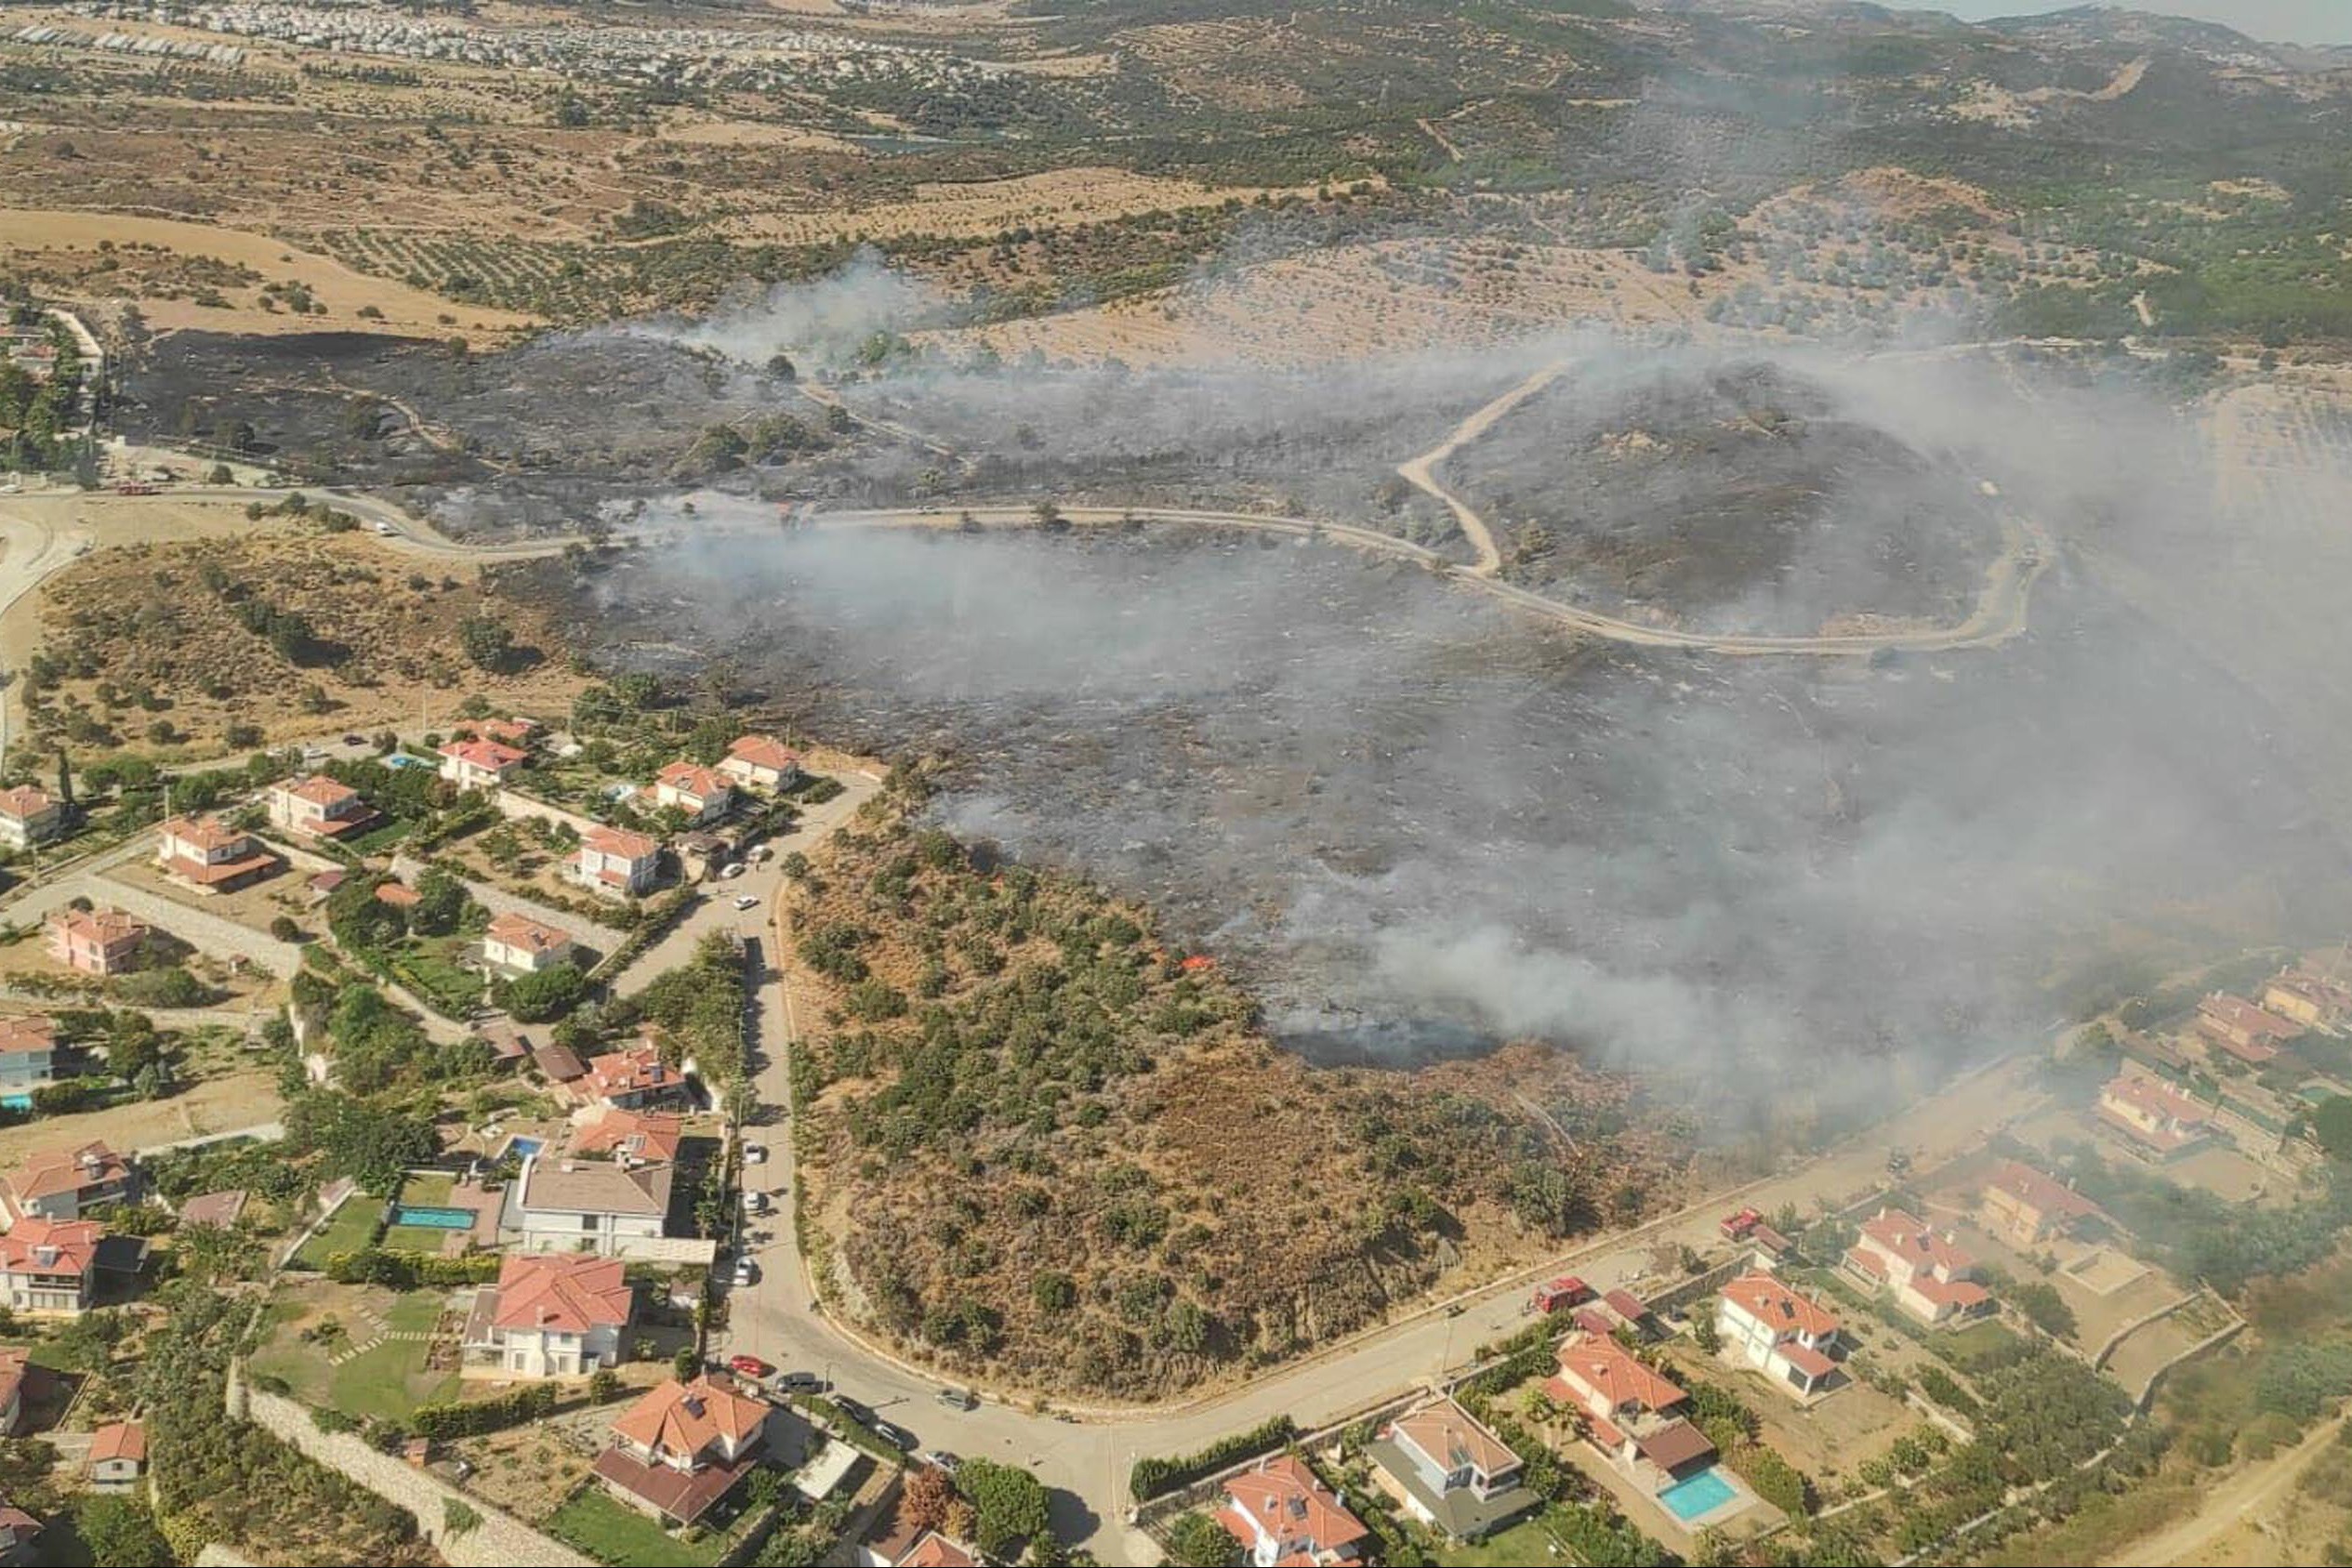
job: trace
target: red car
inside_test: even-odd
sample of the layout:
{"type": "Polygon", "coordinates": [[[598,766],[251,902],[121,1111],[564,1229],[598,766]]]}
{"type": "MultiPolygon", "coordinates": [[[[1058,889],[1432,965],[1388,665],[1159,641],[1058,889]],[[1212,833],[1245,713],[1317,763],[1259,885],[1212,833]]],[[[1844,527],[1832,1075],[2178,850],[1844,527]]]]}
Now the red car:
{"type": "Polygon", "coordinates": [[[769,1364],[750,1354],[737,1354],[731,1357],[728,1364],[731,1369],[737,1375],[756,1382],[765,1380],[776,1370],[769,1364]]]}

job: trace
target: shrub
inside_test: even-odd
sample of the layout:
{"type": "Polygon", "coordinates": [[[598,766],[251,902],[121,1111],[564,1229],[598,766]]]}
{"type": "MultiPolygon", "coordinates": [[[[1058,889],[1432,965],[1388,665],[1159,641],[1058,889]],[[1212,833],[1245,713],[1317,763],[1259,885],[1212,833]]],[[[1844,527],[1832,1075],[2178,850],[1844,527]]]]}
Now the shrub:
{"type": "Polygon", "coordinates": [[[536,1382],[482,1401],[421,1404],[411,1415],[409,1424],[417,1435],[438,1441],[492,1431],[548,1416],[555,1406],[556,1391],[553,1384],[536,1382]]]}
{"type": "Polygon", "coordinates": [[[1256,1428],[1226,1436],[1190,1455],[1172,1457],[1146,1456],[1136,1460],[1130,1474],[1130,1492],[1134,1501],[1143,1502],[1187,1484],[1251,1456],[1285,1445],[1298,1434],[1296,1424],[1288,1415],[1275,1416],[1256,1428]]]}

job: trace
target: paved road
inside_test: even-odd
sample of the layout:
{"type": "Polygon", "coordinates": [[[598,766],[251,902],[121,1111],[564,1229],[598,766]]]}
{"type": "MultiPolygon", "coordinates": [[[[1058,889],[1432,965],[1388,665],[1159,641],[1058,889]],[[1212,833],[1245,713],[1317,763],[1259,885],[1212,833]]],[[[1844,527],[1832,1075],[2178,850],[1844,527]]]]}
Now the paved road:
{"type": "Polygon", "coordinates": [[[1147,1538],[1125,1525],[1126,1477],[1136,1457],[1187,1452],[1282,1413],[1308,1426],[1332,1421],[1424,1383],[1467,1360],[1475,1347],[1521,1327],[1530,1283],[1571,1267],[1604,1290],[1645,1279],[1657,1251],[1717,1245],[1716,1220],[1739,1203],[1772,1210],[1786,1202],[1810,1213],[1817,1200],[1850,1202],[1883,1181],[1887,1149],[1904,1147],[1925,1167],[1971,1147],[1990,1128],[2037,1103],[2020,1067],[2010,1063],[1961,1082],[1893,1121],[1775,1178],[1720,1193],[1645,1227],[1543,1262],[1448,1303],[1437,1303],[1259,1378],[1190,1402],[1155,1407],[1073,1409],[1074,1420],[1035,1412],[1025,1399],[982,1389],[986,1402],[969,1413],[940,1403],[940,1380],[837,1323],[815,1302],[791,1220],[793,1179],[786,1046],[797,1034],[793,997],[773,971],[778,932],[764,927],[764,909],[746,913],[738,928],[768,968],[760,980],[752,1034],[754,1082],[760,1102],[783,1113],[756,1134],[771,1157],[746,1169],[747,1185],[770,1194],[771,1213],[747,1231],[747,1248],[762,1269],[757,1286],[734,1294],[719,1353],[748,1352],[784,1369],[816,1371],[917,1434],[924,1446],[1027,1467],[1054,1492],[1056,1532],[1112,1562],[1151,1561],[1156,1554],[1147,1538]]]}
{"type": "Polygon", "coordinates": [[[613,978],[612,989],[620,995],[635,995],[661,974],[690,962],[703,939],[716,929],[755,934],[763,931],[782,880],[778,865],[785,854],[803,850],[830,835],[879,789],[879,780],[869,773],[854,772],[839,776],[844,792],[824,804],[805,809],[790,830],[768,841],[774,853],[764,864],[748,865],[740,877],[702,884],[700,902],[662,938],[613,978]],[[758,901],[749,910],[737,910],[735,901],[744,896],[758,901]]]}

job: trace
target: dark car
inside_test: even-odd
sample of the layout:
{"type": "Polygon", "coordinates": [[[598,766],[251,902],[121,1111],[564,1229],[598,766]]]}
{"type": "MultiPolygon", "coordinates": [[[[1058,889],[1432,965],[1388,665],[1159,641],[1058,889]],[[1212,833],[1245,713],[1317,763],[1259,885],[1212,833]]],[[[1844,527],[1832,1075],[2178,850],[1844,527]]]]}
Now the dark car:
{"type": "Polygon", "coordinates": [[[780,1374],[775,1380],[775,1389],[787,1393],[815,1393],[824,1391],[826,1385],[824,1378],[816,1373],[806,1371],[793,1371],[780,1374]]]}
{"type": "Polygon", "coordinates": [[[853,1398],[844,1395],[836,1395],[833,1403],[849,1418],[861,1424],[872,1426],[877,1420],[873,1410],[853,1398]]]}
{"type": "Polygon", "coordinates": [[[918,1441],[911,1432],[876,1416],[865,1423],[877,1437],[903,1452],[911,1454],[918,1448],[918,1441]]]}

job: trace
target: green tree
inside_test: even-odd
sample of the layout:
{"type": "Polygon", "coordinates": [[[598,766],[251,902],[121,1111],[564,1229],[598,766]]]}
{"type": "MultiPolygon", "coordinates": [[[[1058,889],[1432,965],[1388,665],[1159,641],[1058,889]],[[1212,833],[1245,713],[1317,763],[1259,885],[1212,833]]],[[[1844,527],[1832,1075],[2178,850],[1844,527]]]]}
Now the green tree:
{"type": "Polygon", "coordinates": [[[976,1544],[984,1557],[1010,1559],[1023,1543],[1047,1530],[1050,1506],[1044,1485],[1029,1471],[981,1458],[966,1459],[954,1477],[956,1488],[976,1510],[976,1544]]]}
{"type": "Polygon", "coordinates": [[[1167,1539],[1170,1562],[1184,1568],[1222,1568],[1235,1561],[1235,1540],[1222,1526],[1204,1513],[1196,1510],[1182,1514],[1168,1527],[1167,1539]]]}
{"type": "Polygon", "coordinates": [[[144,1565],[172,1565],[178,1561],[158,1527],[145,1497],[138,1493],[86,1495],[75,1508],[75,1526],[98,1568],[140,1568],[144,1565]]]}
{"type": "Polygon", "coordinates": [[[2352,1162],[2352,1097],[2333,1096],[2319,1103],[2310,1117],[2312,1131],[2321,1146],[2333,1160],[2352,1162]]]}

